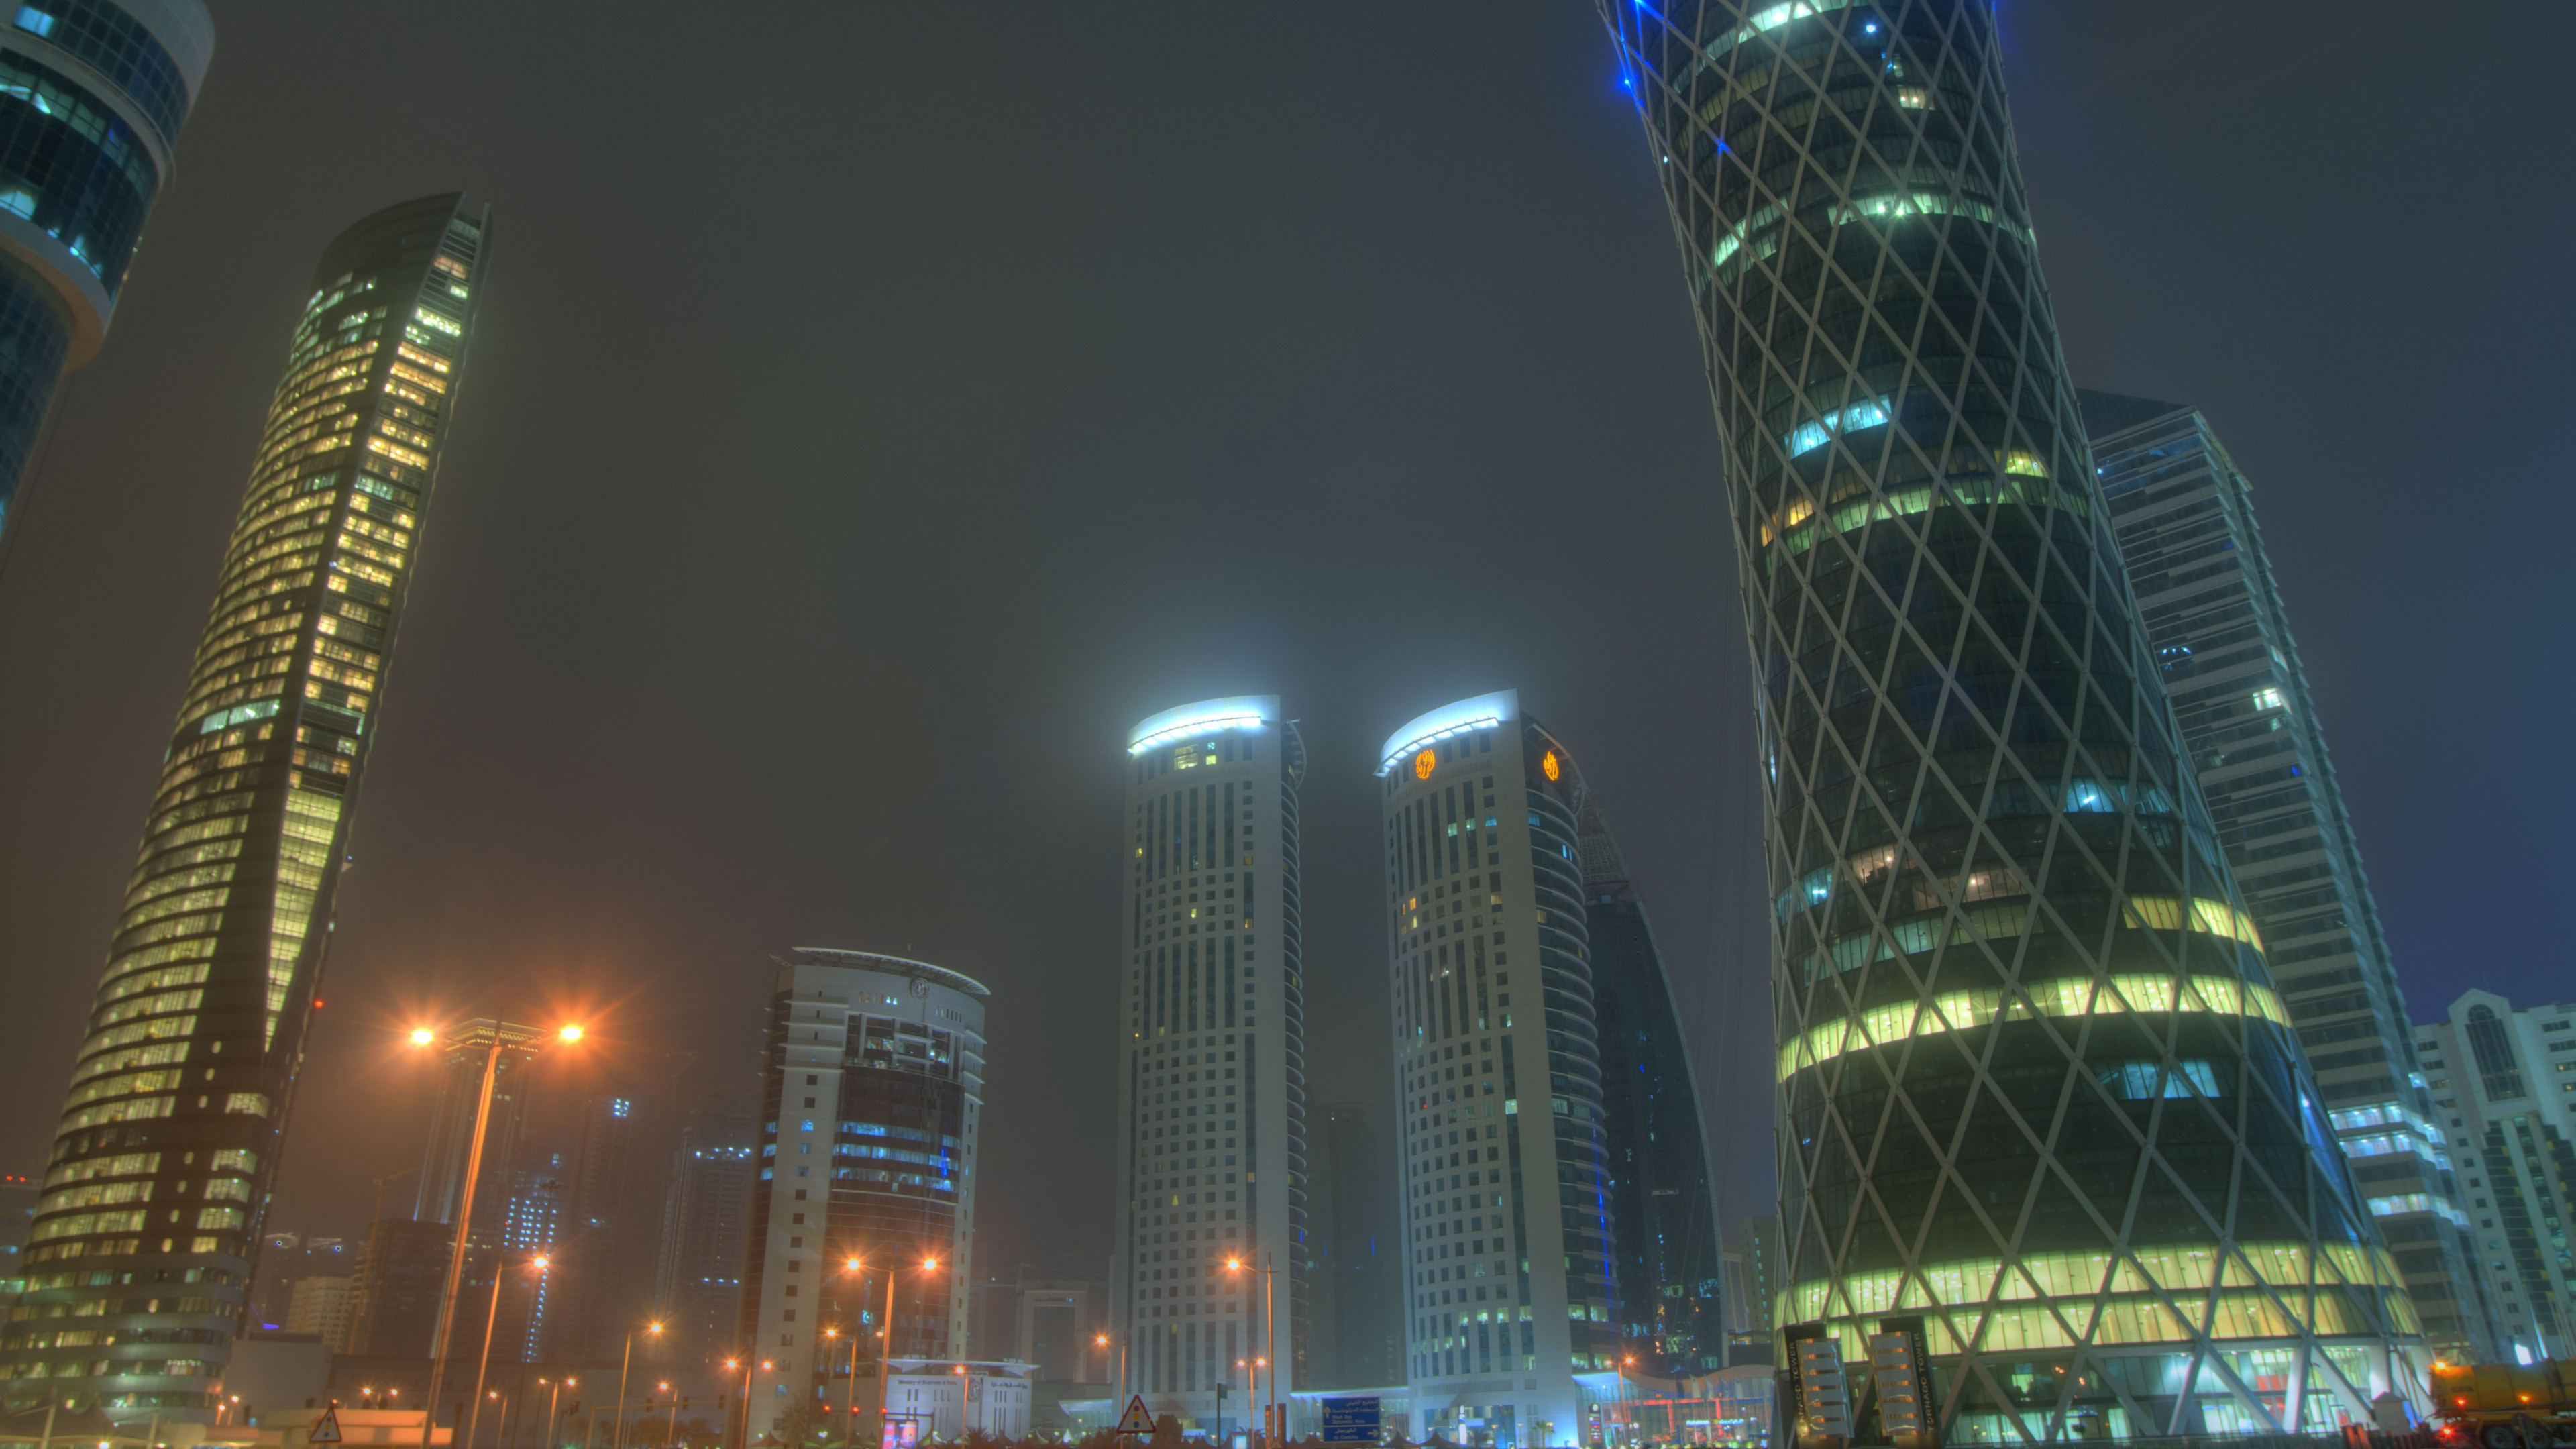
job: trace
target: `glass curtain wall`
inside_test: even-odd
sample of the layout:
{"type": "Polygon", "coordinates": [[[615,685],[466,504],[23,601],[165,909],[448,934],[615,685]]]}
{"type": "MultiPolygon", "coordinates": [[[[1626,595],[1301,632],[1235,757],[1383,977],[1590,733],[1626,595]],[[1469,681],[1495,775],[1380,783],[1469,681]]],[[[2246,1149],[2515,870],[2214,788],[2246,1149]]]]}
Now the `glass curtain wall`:
{"type": "Polygon", "coordinates": [[[2366,1419],[2374,1394],[2421,1392],[2415,1312],[2357,1194],[2181,753],[2123,578],[2041,280],[2003,92],[1993,11],[1979,3],[1603,3],[1669,204],[1706,348],[1754,663],[1774,921],[1784,1327],[1817,1323],[1854,1359],[1885,1315],[1924,1318],[1944,1434],[1956,1441],[2250,1431],[2366,1419]]]}

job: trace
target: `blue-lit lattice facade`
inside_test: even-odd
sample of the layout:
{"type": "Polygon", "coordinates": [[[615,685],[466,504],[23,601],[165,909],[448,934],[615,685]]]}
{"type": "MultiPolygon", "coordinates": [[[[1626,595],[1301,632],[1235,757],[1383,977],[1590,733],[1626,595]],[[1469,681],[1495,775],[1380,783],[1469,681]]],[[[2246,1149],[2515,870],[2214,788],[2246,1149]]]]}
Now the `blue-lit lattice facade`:
{"type": "Polygon", "coordinates": [[[0,531],[6,531],[16,491],[62,373],[94,354],[104,337],[147,215],[171,176],[174,147],[212,50],[212,24],[199,0],[30,0],[8,7],[9,23],[0,26],[0,531]]]}
{"type": "Polygon", "coordinates": [[[1670,206],[1707,355],[1754,666],[1772,906],[1783,1244],[1778,1324],[1820,1323],[1856,1359],[1883,1314],[1924,1316],[1943,1433],[1953,1441],[2247,1431],[2365,1419],[2376,1393],[2421,1394],[2415,1312],[2359,1198],[2180,749],[2123,577],[2041,281],[2004,98],[1993,12],[1974,2],[1643,5],[1603,4],[1670,206]]]}
{"type": "Polygon", "coordinates": [[[322,254],[268,418],[156,790],[57,1130],[26,1256],[27,1294],[0,1341],[0,1390],[12,1403],[54,1395],[96,1402],[111,1415],[210,1422],[238,1323],[326,948],[352,808],[376,730],[383,680],[472,327],[488,226],[452,194],[394,206],[351,227],[322,254]]]}

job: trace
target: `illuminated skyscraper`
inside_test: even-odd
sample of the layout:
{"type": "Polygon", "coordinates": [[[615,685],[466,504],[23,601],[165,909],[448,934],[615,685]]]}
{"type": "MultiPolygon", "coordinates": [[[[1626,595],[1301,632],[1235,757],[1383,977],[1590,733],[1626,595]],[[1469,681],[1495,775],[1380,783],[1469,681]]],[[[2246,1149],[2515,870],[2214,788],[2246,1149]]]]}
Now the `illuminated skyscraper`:
{"type": "Polygon", "coordinates": [[[470,332],[488,225],[449,194],[386,209],[345,231],[323,254],[271,409],[151,810],[62,1116],[26,1263],[31,1313],[0,1335],[0,1373],[129,1414],[208,1422],[239,1319],[323,957],[351,805],[373,737],[381,685],[470,332]]]}
{"type": "Polygon", "coordinates": [[[2040,277],[2003,89],[1994,14],[1982,0],[1701,0],[1659,7],[1603,0],[1681,244],[1713,385],[1753,664],[1773,899],[1783,1329],[1810,1323],[1857,1359],[1884,1314],[1924,1318],[1943,1437],[1953,1440],[2330,1428],[2384,1391],[2421,1396],[2422,1337],[2394,1264],[2360,1199],[2190,773],[2126,583],[2040,277]]]}
{"type": "Polygon", "coordinates": [[[2322,1099],[2366,1202],[2403,1273],[2433,1350],[2454,1362],[2497,1362],[2504,1342],[2480,1290],[2476,1250],[2454,1163],[2415,1058],[2413,1032],[2350,820],[2253,509],[2252,489],[2202,415],[2192,407],[2083,390],[2078,396],[2132,589],[2200,789],[2317,1077],[2322,1099]]]}
{"type": "Polygon", "coordinates": [[[1137,724],[1127,740],[1129,885],[1119,1062],[1119,1218],[1110,1302],[1119,1399],[1142,1393],[1158,1417],[1169,1412],[1214,1428],[1221,1386],[1232,1385],[1222,1413],[1244,1427],[1245,1382],[1235,1363],[1275,1356],[1281,1400],[1306,1382],[1307,1141],[1297,799],[1307,766],[1302,740],[1273,695],[1214,699],[1164,711],[1137,724]]]}
{"type": "Polygon", "coordinates": [[[1641,1373],[1674,1379],[1727,1367],[1726,1283],[1695,1076],[1661,954],[1645,909],[1595,797],[1584,791],[1579,843],[1606,1122],[1614,1260],[1614,1296],[1622,1356],[1641,1373]]]}
{"type": "Polygon", "coordinates": [[[175,146],[212,54],[213,24],[200,0],[24,0],[0,29],[0,535],[5,537],[17,488],[63,373],[86,362],[102,345],[140,233],[155,199],[171,178],[175,146]]]}
{"type": "Polygon", "coordinates": [[[1579,1373],[1616,1373],[1618,1355],[1607,1130],[1581,857],[1582,780],[1570,753],[1504,691],[1457,702],[1408,722],[1381,749],[1382,820],[1400,1130],[1407,1369],[1417,1420],[1407,1434],[1516,1449],[1584,1439],[1579,1373]]]}

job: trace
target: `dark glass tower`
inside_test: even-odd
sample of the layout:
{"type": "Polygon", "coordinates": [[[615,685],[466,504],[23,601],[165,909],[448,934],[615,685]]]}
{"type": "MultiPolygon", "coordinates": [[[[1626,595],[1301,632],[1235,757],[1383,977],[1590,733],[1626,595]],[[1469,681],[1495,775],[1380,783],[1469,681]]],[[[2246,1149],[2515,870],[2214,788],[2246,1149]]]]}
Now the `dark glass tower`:
{"type": "Polygon", "coordinates": [[[30,0],[6,7],[12,18],[0,26],[0,539],[5,539],[16,492],[62,374],[93,356],[103,342],[143,224],[159,191],[169,183],[176,143],[212,53],[213,25],[200,0],[30,0]]]}
{"type": "Polygon", "coordinates": [[[61,1119],[27,1258],[28,1296],[0,1342],[0,1366],[13,1398],[93,1399],[117,1418],[149,1413],[206,1423],[237,1331],[329,929],[351,806],[373,736],[381,685],[472,324],[489,223],[449,194],[389,208],[347,230],[323,254],[274,400],[164,766],[61,1119]]]}
{"type": "Polygon", "coordinates": [[[2364,1420],[2376,1393],[2422,1394],[2415,1313],[2354,1186],[2185,761],[2125,583],[2037,266],[1990,8],[1977,1],[1603,4],[1671,209],[1707,353],[1754,663],[1774,926],[1784,1324],[1817,1323],[1856,1359],[1885,1314],[1923,1317],[1944,1436],[1954,1440],[2240,1431],[2364,1420]]]}
{"type": "Polygon", "coordinates": [[[2414,1032],[2253,508],[2252,488],[2196,408],[2083,390],[2078,397],[2134,595],[2201,791],[2317,1077],[2322,1099],[2368,1207],[2396,1258],[2433,1350],[2454,1362],[2495,1362],[2509,1356],[2479,1284],[2476,1248],[2449,1146],[2416,1060],[2414,1032]]]}
{"type": "Polygon", "coordinates": [[[1580,820],[1579,850],[1600,1054],[1613,1243],[1614,1297],[1622,1360],[1633,1359],[1636,1370],[1664,1378],[1696,1375],[1727,1367],[1724,1269],[1694,1075],[1661,955],[1646,913],[1596,799],[1587,792],[1580,820]]]}

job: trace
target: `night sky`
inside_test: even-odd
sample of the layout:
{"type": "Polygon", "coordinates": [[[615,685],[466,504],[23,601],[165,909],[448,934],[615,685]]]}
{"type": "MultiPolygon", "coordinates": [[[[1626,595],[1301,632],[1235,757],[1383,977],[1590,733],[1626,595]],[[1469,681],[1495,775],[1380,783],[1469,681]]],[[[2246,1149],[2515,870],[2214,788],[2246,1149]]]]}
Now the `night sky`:
{"type": "MultiPolygon", "coordinates": [[[[772,953],[806,943],[890,951],[962,969],[994,987],[977,1269],[1101,1272],[1109,1241],[1123,731],[1145,713],[1211,695],[1278,692],[1310,746],[1303,840],[1313,1100],[1390,1101],[1373,752],[1402,720],[1460,696],[1506,686],[1577,751],[1642,885],[1696,1049],[1723,1212],[1759,1211],[1771,1192],[1767,953],[1746,657],[1702,367],[1657,180],[1589,0],[1493,5],[218,4],[215,61],[101,358],[68,383],[0,585],[0,959],[9,989],[0,1172],[38,1172],[265,407],[320,248],[377,207],[462,186],[495,209],[489,282],[389,684],[271,1228],[362,1233],[374,1175],[418,1162],[429,1080],[397,1042],[424,1015],[578,1013],[597,1043],[557,1081],[751,1095],[772,953]]],[[[2576,6],[2015,2],[2003,19],[2022,155],[2067,352],[2082,385],[2202,405],[2247,474],[2416,1018],[2474,984],[2527,1001],[2575,995],[2555,914],[2568,875],[2570,482],[2565,79],[2576,6]]]]}

